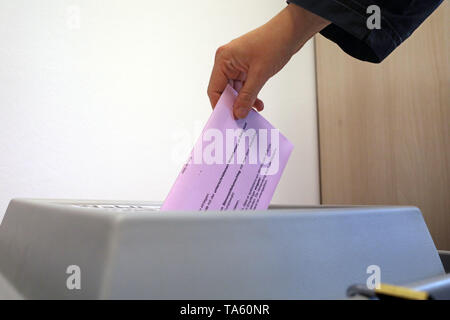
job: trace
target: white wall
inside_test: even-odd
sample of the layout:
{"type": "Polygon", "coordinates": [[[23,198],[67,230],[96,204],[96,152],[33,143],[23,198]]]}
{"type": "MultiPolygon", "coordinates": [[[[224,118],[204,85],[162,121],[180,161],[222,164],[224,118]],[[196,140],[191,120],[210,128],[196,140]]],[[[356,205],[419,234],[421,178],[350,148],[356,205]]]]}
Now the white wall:
{"type": "MultiPolygon", "coordinates": [[[[112,0],[13,0],[0,0],[0,218],[12,197],[83,198],[163,200],[182,165],[172,160],[175,142],[173,132],[186,131],[196,138],[195,128],[203,125],[211,111],[206,91],[216,47],[262,24],[286,5],[284,0],[213,1],[209,0],[178,1],[112,0]]],[[[274,203],[318,203],[319,199],[314,60],[312,43],[308,43],[283,71],[269,82],[260,95],[266,104],[264,115],[294,143],[295,149],[276,194],[274,203]]],[[[191,142],[186,145],[183,160],[193,146],[191,142]]]]}

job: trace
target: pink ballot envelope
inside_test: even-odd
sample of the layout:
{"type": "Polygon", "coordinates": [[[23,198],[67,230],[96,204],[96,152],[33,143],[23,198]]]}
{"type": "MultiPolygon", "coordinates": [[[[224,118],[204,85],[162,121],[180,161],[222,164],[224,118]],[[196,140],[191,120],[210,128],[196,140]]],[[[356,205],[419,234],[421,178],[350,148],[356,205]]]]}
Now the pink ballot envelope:
{"type": "Polygon", "coordinates": [[[285,137],[257,112],[252,110],[245,119],[234,120],[232,108],[238,93],[229,85],[225,89],[193,149],[187,162],[183,167],[161,208],[162,211],[173,211],[198,210],[202,211],[215,210],[262,210],[267,209],[292,151],[294,147],[285,137]]]}

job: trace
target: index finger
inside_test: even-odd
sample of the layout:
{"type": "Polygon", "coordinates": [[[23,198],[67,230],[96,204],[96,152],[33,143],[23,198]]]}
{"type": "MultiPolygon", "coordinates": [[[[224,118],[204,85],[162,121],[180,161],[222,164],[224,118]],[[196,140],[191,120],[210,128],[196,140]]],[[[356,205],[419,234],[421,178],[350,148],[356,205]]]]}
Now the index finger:
{"type": "Polygon", "coordinates": [[[209,83],[207,92],[209,97],[212,108],[214,108],[218,101],[221,95],[225,89],[228,83],[228,78],[225,74],[217,61],[214,64],[209,83]]]}

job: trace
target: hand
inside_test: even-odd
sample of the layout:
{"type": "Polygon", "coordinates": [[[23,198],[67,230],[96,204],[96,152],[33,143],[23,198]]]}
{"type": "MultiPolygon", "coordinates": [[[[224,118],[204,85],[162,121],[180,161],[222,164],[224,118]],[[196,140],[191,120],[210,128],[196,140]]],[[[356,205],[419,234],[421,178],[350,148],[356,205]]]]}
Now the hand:
{"type": "Polygon", "coordinates": [[[216,53],[214,65],[208,88],[208,95],[213,108],[230,80],[242,81],[243,86],[239,92],[233,111],[235,118],[246,118],[252,107],[261,112],[265,106],[257,96],[267,80],[281,70],[294,54],[316,33],[325,27],[330,22],[294,4],[289,4],[286,8],[264,25],[242,36],[219,48],[216,53]]]}

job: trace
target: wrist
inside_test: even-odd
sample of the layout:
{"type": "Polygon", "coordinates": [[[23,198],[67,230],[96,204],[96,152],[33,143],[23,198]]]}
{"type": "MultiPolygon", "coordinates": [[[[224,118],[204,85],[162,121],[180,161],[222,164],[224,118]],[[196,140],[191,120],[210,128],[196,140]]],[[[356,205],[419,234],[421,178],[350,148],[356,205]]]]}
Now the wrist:
{"type": "Polygon", "coordinates": [[[291,26],[288,31],[291,33],[293,45],[296,52],[312,37],[317,33],[331,23],[329,21],[307,10],[296,4],[290,3],[286,7],[282,12],[287,20],[288,20],[291,26]]]}

